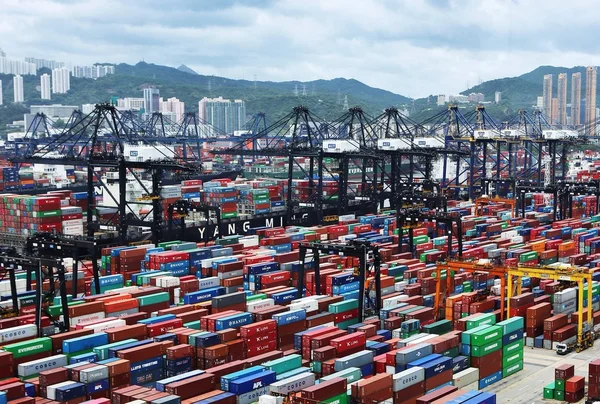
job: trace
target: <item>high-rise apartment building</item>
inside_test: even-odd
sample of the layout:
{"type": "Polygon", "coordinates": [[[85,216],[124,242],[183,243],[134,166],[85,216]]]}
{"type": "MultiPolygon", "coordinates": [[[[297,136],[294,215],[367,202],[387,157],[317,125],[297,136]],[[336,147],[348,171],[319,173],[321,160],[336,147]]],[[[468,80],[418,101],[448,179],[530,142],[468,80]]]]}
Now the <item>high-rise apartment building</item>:
{"type": "Polygon", "coordinates": [[[59,68],[65,67],[65,64],[62,62],[57,62],[53,60],[39,59],[30,57],[26,57],[28,58],[25,58],[25,62],[33,64],[36,66],[36,69],[47,68],[51,70],[59,68]]]}
{"type": "Polygon", "coordinates": [[[174,97],[172,97],[165,101],[160,97],[160,113],[173,113],[174,119],[177,122],[182,122],[185,110],[185,104],[181,101],[174,97]]]}
{"type": "Polygon", "coordinates": [[[46,100],[50,100],[51,98],[51,79],[49,75],[48,74],[44,74],[40,76],[41,98],[41,99],[46,100]]]}
{"type": "Polygon", "coordinates": [[[566,125],[567,120],[567,116],[566,112],[567,108],[567,73],[560,73],[558,76],[558,89],[557,100],[558,98],[557,114],[556,121],[561,125],[566,125]]]}
{"type": "Polygon", "coordinates": [[[70,71],[65,67],[54,69],[52,71],[52,93],[57,94],[62,94],[67,93],[70,89],[70,71]]]}
{"type": "Polygon", "coordinates": [[[145,102],[144,98],[121,98],[123,99],[118,99],[117,103],[117,107],[123,110],[142,111],[145,107],[145,102]]]}
{"type": "Polygon", "coordinates": [[[543,103],[544,113],[547,118],[551,120],[551,112],[552,114],[551,108],[553,88],[553,82],[552,84],[553,79],[552,74],[547,74],[549,75],[544,75],[543,88],[543,103]]]}
{"type": "Polygon", "coordinates": [[[596,122],[595,124],[596,116],[596,78],[597,74],[596,67],[590,66],[586,68],[586,94],[585,116],[586,134],[589,136],[595,136],[596,132],[596,122]]]}
{"type": "Polygon", "coordinates": [[[571,125],[580,125],[581,123],[580,114],[581,116],[581,73],[577,72],[572,74],[571,95],[571,125]]]}
{"type": "Polygon", "coordinates": [[[19,75],[13,77],[14,101],[14,103],[19,103],[24,102],[24,94],[23,81],[23,77],[19,75]]]}
{"type": "Polygon", "coordinates": [[[160,96],[159,89],[155,88],[149,88],[144,88],[143,95],[144,93],[145,113],[148,114],[152,114],[160,111],[160,96]]]}
{"type": "Polygon", "coordinates": [[[245,101],[241,100],[227,100],[220,97],[211,99],[204,97],[199,103],[199,118],[203,121],[213,126],[216,130],[230,134],[237,130],[241,130],[245,127],[246,119],[245,101]]]}
{"type": "MultiPolygon", "coordinates": [[[[3,93],[2,84],[2,80],[0,80],[0,105],[3,105],[3,93]]],[[[0,51],[1,53],[1,48],[0,51]]]]}
{"type": "Polygon", "coordinates": [[[494,102],[497,104],[501,102],[501,93],[500,91],[496,91],[495,93],[494,102]]]}
{"type": "Polygon", "coordinates": [[[550,120],[551,124],[556,124],[558,123],[559,107],[558,97],[553,97],[551,101],[551,111],[550,120]]]}

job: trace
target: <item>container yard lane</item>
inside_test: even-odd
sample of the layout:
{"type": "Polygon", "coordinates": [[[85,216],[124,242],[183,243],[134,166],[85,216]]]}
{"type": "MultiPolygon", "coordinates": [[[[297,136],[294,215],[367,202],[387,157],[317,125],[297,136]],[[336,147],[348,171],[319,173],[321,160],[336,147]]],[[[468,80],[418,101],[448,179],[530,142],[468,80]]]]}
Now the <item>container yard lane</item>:
{"type": "MultiPolygon", "coordinates": [[[[563,364],[570,364],[575,366],[575,375],[584,376],[587,381],[589,363],[600,356],[600,344],[580,353],[573,353],[563,356],[557,355],[555,351],[550,350],[536,349],[526,347],[524,353],[524,370],[501,381],[483,390],[497,393],[497,403],[513,403],[534,404],[548,402],[542,398],[543,387],[554,380],[555,374],[555,368],[563,364]]],[[[472,387],[476,389],[476,385],[466,387],[472,387]]]]}

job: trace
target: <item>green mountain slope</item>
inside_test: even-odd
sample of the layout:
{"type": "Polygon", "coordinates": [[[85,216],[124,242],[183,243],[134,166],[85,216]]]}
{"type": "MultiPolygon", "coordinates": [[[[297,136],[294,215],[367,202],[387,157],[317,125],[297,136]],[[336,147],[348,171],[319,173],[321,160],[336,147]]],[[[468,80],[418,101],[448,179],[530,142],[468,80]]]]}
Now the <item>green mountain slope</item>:
{"type": "MultiPolygon", "coordinates": [[[[349,106],[359,105],[369,114],[376,115],[389,106],[399,106],[411,103],[412,99],[387,91],[371,87],[353,79],[318,80],[310,82],[256,82],[195,74],[184,66],[180,69],[141,62],[135,65],[121,64],[116,66],[116,73],[96,80],[71,78],[71,89],[68,94],[53,94],[50,101],[40,99],[39,84],[39,76],[23,76],[26,105],[58,103],[79,106],[83,104],[109,101],[112,96],[125,97],[142,97],[143,88],[147,86],[156,86],[163,98],[176,97],[185,102],[187,111],[197,111],[198,101],[205,97],[219,97],[245,100],[248,115],[265,111],[268,120],[272,122],[290,112],[293,107],[299,105],[306,105],[310,110],[323,119],[334,119],[344,113],[342,100],[347,95],[349,106]],[[297,86],[300,96],[294,96],[294,90],[297,86]],[[306,95],[302,96],[303,88],[306,88],[306,95]]],[[[4,106],[0,108],[0,126],[21,118],[22,108],[4,106]]],[[[11,104],[13,97],[12,75],[0,75],[2,81],[5,104],[11,104]]]]}

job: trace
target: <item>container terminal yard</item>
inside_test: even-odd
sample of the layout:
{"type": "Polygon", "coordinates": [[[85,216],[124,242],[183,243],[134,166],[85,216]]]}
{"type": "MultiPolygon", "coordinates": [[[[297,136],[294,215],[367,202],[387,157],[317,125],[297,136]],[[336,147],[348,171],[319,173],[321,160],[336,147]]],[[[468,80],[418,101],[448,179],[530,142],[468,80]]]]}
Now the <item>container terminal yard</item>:
{"type": "Polygon", "coordinates": [[[271,125],[259,114],[250,131],[234,136],[201,136],[194,129],[194,113],[187,114],[180,125],[164,127],[160,112],[144,123],[109,104],[98,104],[89,115],[76,111],[62,130],[53,129],[43,114],[37,115],[23,137],[6,143],[0,202],[0,299],[0,403],[216,403],[220,404],[347,403],[519,403],[600,401],[600,352],[594,342],[600,333],[600,217],[600,156],[585,146],[597,139],[549,123],[540,111],[520,111],[511,122],[496,124],[481,105],[466,113],[453,105],[424,122],[413,122],[393,107],[373,118],[354,106],[335,121],[322,121],[302,105],[271,125]]]}

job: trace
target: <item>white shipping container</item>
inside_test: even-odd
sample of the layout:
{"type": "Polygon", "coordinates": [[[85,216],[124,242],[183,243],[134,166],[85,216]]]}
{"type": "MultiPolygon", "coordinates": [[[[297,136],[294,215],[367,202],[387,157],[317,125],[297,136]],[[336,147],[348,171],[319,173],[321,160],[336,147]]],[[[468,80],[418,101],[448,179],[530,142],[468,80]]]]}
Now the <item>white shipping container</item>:
{"type": "Polygon", "coordinates": [[[461,389],[470,384],[478,382],[479,376],[479,368],[468,368],[464,370],[453,375],[453,385],[459,389],[461,389]]]}
{"type": "Polygon", "coordinates": [[[121,327],[127,325],[127,324],[125,320],[124,320],[117,319],[113,320],[96,324],[85,326],[82,328],[88,329],[92,329],[95,333],[99,333],[112,328],[121,327]]]}
{"type": "Polygon", "coordinates": [[[425,379],[425,370],[421,367],[413,367],[393,375],[393,391],[396,392],[421,382],[425,379]]]}
{"type": "MultiPolygon", "coordinates": [[[[93,313],[77,317],[75,317],[69,318],[70,325],[73,326],[80,324],[83,324],[96,321],[102,319],[106,318],[105,313],[103,312],[96,312],[98,313],[93,313]]],[[[62,322],[62,320],[63,316],[61,314],[60,318],[62,322]]]]}
{"type": "Polygon", "coordinates": [[[411,139],[378,139],[378,148],[382,150],[394,151],[395,150],[404,150],[411,149],[411,139]]]}
{"type": "Polygon", "coordinates": [[[289,309],[290,311],[298,309],[302,309],[308,312],[318,311],[319,306],[317,300],[310,300],[308,301],[293,303],[289,305],[289,309]]]}
{"type": "Polygon", "coordinates": [[[69,220],[63,220],[62,223],[63,228],[73,226],[83,226],[83,220],[81,219],[73,219],[69,220]]]}
{"type": "Polygon", "coordinates": [[[37,336],[37,326],[33,324],[28,324],[26,325],[18,326],[0,330],[0,342],[5,343],[12,341],[24,339],[32,338],[37,336]]]}
{"type": "Polygon", "coordinates": [[[275,305],[274,300],[270,298],[259,300],[248,302],[247,305],[247,310],[248,312],[252,312],[269,307],[271,307],[275,305]]]}
{"type": "Polygon", "coordinates": [[[322,147],[325,152],[333,153],[356,152],[360,150],[359,145],[357,142],[346,140],[324,140],[322,146],[322,147]]]}
{"type": "Polygon", "coordinates": [[[77,382],[71,381],[67,381],[48,386],[47,389],[46,397],[51,400],[56,400],[56,389],[60,387],[67,386],[68,386],[77,382]]]}
{"type": "Polygon", "coordinates": [[[18,365],[18,377],[26,377],[31,376],[37,374],[42,371],[50,370],[68,365],[68,363],[66,355],[56,355],[28,362],[22,363],[18,365]]]}
{"type": "Polygon", "coordinates": [[[315,374],[311,372],[306,372],[275,382],[270,385],[270,389],[271,393],[284,394],[293,393],[314,385],[315,383],[315,374]]]}
{"type": "Polygon", "coordinates": [[[399,295],[401,296],[397,296],[389,298],[383,300],[383,308],[387,308],[392,307],[397,305],[404,300],[405,300],[410,296],[406,295],[399,295]]]}

